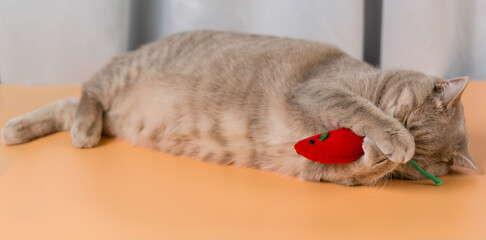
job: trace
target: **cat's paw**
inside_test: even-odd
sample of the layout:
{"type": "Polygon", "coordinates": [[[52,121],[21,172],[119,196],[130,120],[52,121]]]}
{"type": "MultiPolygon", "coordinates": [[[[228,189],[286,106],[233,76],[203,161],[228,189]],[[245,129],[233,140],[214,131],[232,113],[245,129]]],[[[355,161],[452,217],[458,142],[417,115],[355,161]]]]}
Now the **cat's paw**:
{"type": "Polygon", "coordinates": [[[364,153],[362,157],[362,161],[368,166],[372,166],[383,159],[383,158],[387,159],[386,158],[380,150],[376,144],[371,138],[365,136],[362,146],[364,153]]]}
{"type": "Polygon", "coordinates": [[[21,118],[14,118],[7,122],[5,127],[1,130],[2,143],[6,145],[13,145],[20,144],[26,142],[30,140],[28,131],[26,131],[26,129],[29,124],[25,122],[25,120],[21,118]]]}
{"type": "Polygon", "coordinates": [[[84,124],[78,123],[75,122],[72,127],[71,129],[71,133],[72,143],[73,145],[79,148],[91,148],[97,146],[100,140],[101,136],[101,130],[96,129],[99,127],[95,126],[88,126],[84,124]]]}
{"type": "Polygon", "coordinates": [[[378,134],[373,137],[376,144],[383,154],[391,161],[397,163],[405,163],[409,161],[413,157],[415,150],[415,144],[413,136],[403,127],[392,129],[387,129],[382,131],[378,134]]]}

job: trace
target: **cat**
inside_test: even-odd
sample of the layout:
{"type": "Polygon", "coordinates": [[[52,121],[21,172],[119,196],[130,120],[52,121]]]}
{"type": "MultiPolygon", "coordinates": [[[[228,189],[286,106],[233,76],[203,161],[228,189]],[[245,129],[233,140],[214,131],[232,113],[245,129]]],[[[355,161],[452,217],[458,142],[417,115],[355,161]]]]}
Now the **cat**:
{"type": "Polygon", "coordinates": [[[70,98],[57,101],[39,109],[8,121],[2,132],[2,142],[7,145],[15,145],[58,131],[70,130],[74,147],[91,148],[97,145],[102,135],[111,136],[125,140],[135,145],[156,149],[170,154],[188,156],[214,163],[261,169],[310,181],[325,181],[345,185],[371,185],[384,178],[423,179],[423,175],[405,163],[411,158],[427,171],[436,176],[446,175],[454,167],[478,170],[468,151],[468,139],[460,96],[469,81],[467,77],[445,80],[413,71],[397,70],[382,70],[349,56],[334,46],[317,42],[270,36],[203,30],[175,34],[114,58],[82,86],[81,100],[70,98]],[[363,148],[365,153],[359,160],[346,164],[327,165],[307,160],[296,153],[292,145],[302,139],[337,128],[347,128],[364,137],[363,148]]]}

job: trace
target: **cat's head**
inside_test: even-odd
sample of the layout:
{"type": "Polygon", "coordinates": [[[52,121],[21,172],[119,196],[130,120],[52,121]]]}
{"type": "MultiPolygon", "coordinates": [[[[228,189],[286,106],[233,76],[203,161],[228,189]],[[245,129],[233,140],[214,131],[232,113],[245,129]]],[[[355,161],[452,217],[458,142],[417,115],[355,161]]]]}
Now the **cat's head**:
{"type": "MultiPolygon", "coordinates": [[[[468,136],[465,124],[465,120],[463,108],[461,101],[461,96],[468,82],[468,77],[457,78],[449,80],[445,80],[438,78],[433,78],[420,74],[415,73],[410,76],[417,78],[410,81],[415,85],[410,89],[415,91],[416,99],[419,95],[423,98],[417,101],[413,107],[401,107],[402,112],[398,111],[395,115],[411,133],[415,141],[416,149],[413,160],[428,172],[436,176],[441,176],[450,172],[451,168],[464,168],[479,171],[478,167],[471,157],[468,150],[468,136]]],[[[393,171],[393,175],[398,178],[413,179],[422,179],[425,177],[408,164],[401,164],[393,171]]],[[[407,102],[405,105],[411,106],[407,102]]]]}
{"type": "MultiPolygon", "coordinates": [[[[410,71],[395,71],[383,75],[387,78],[392,78],[379,101],[380,106],[384,112],[401,121],[405,128],[409,130],[415,141],[415,152],[412,159],[421,167],[434,176],[441,176],[449,173],[451,169],[460,168],[479,171],[478,167],[471,157],[468,150],[468,139],[463,108],[461,101],[461,96],[468,82],[468,77],[445,80],[410,71]]],[[[384,178],[394,177],[400,179],[423,179],[427,178],[409,164],[401,164],[389,161],[372,140],[366,137],[363,146],[365,153],[361,161],[356,161],[339,168],[346,168],[346,172],[354,174],[336,178],[335,182],[347,185],[375,184],[384,178]]]]}
{"type": "MultiPolygon", "coordinates": [[[[468,136],[465,124],[464,110],[461,101],[461,96],[468,82],[468,77],[446,80],[411,71],[386,71],[378,74],[384,91],[378,90],[376,102],[385,113],[400,121],[413,137],[415,144],[415,151],[412,159],[421,167],[434,176],[441,176],[447,174],[454,168],[470,169],[474,171],[480,171],[468,152],[468,136]]],[[[365,154],[361,159],[347,164],[321,165],[309,161],[308,164],[315,168],[322,168],[325,173],[324,180],[346,185],[367,185],[374,184],[385,178],[411,179],[413,180],[426,178],[409,163],[398,163],[388,160],[371,138],[365,136],[363,146],[365,154]]]]}

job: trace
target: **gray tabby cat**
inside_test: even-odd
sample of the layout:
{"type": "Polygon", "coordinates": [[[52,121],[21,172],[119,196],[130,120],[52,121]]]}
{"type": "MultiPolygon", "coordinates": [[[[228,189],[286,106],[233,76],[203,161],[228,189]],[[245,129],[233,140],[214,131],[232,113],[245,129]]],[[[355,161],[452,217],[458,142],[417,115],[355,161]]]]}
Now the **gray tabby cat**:
{"type": "Polygon", "coordinates": [[[152,148],[172,154],[204,159],[209,162],[262,169],[311,181],[326,181],[347,185],[373,184],[384,178],[424,179],[423,175],[405,163],[412,158],[431,174],[440,176],[448,173],[453,166],[478,170],[468,152],[468,140],[460,97],[467,83],[468,78],[458,78],[447,81],[412,71],[384,71],[352,58],[333,46],[321,43],[277,37],[212,31],[193,31],[174,35],[114,58],[106,66],[83,85],[81,99],[63,99],[9,121],[2,131],[2,142],[8,145],[19,144],[57,131],[70,130],[73,144],[80,148],[91,148],[97,145],[102,134],[126,140],[136,145],[152,148]],[[347,164],[327,165],[310,161],[296,154],[292,146],[300,140],[319,133],[339,128],[348,128],[364,138],[363,146],[365,154],[361,159],[347,164]]]}

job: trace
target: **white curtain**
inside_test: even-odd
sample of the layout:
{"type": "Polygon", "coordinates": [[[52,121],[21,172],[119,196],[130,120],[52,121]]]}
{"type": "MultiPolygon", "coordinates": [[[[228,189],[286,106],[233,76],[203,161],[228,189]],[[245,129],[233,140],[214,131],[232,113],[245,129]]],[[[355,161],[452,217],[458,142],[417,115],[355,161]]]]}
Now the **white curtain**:
{"type": "MultiPolygon", "coordinates": [[[[80,1],[58,0],[0,0],[0,76],[3,83],[12,84],[81,84],[110,57],[127,49],[128,29],[144,28],[148,26],[129,26],[129,0],[86,0],[80,1]]],[[[362,52],[363,20],[363,1],[347,0],[230,0],[166,0],[162,1],[144,1],[151,6],[137,15],[143,18],[147,14],[157,13],[149,21],[151,37],[157,38],[181,31],[201,28],[238,31],[294,37],[333,43],[357,58],[361,58],[362,52]]]]}
{"type": "Polygon", "coordinates": [[[80,1],[60,0],[0,0],[0,78],[3,84],[62,84],[66,85],[79,84],[86,80],[111,57],[127,50],[129,5],[129,1],[117,0],[84,0],[80,1]]]}
{"type": "Polygon", "coordinates": [[[461,76],[469,76],[473,79],[486,79],[486,0],[412,0],[404,1],[384,0],[383,5],[381,63],[382,68],[400,68],[411,69],[424,72],[428,74],[449,78],[461,76]]]}
{"type": "Polygon", "coordinates": [[[332,43],[345,50],[351,55],[357,58],[362,58],[363,38],[363,1],[349,0],[307,0],[303,1],[293,0],[192,0],[183,1],[166,0],[161,6],[161,24],[160,36],[166,36],[181,31],[196,29],[214,29],[292,37],[332,43]]]}
{"type": "MultiPolygon", "coordinates": [[[[82,84],[111,57],[127,50],[129,46],[143,41],[132,41],[144,33],[151,40],[181,31],[204,28],[285,36],[332,43],[357,58],[362,59],[364,27],[364,0],[101,0],[72,1],[68,0],[0,0],[0,81],[5,84],[82,84]],[[133,7],[144,3],[147,7],[141,10],[133,7]]],[[[383,8],[381,42],[381,66],[385,68],[401,68],[417,70],[430,74],[445,77],[468,75],[476,79],[486,79],[486,43],[486,0],[415,0],[401,1],[383,0],[383,8]]]]}

